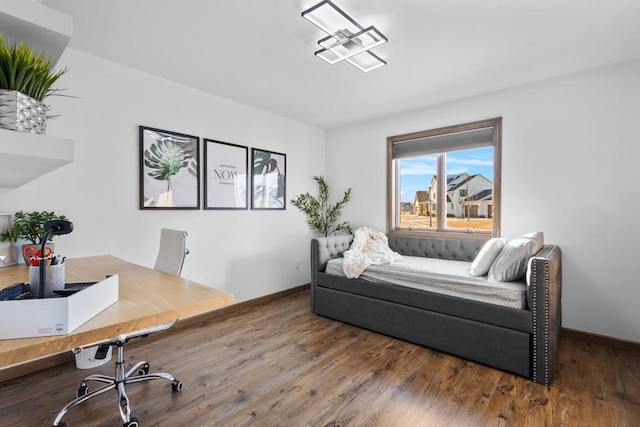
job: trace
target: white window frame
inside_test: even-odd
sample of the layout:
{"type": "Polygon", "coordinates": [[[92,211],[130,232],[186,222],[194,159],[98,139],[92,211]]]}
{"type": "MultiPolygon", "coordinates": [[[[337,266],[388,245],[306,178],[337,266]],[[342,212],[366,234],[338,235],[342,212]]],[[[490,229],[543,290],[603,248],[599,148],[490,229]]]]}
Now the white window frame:
{"type": "Polygon", "coordinates": [[[500,237],[501,219],[501,136],[502,117],[498,117],[464,124],[451,126],[389,137],[387,139],[387,234],[461,238],[486,240],[491,237],[500,237]],[[426,229],[402,228],[397,225],[400,212],[400,180],[398,164],[399,160],[393,158],[393,144],[430,137],[487,128],[492,126],[493,130],[492,144],[494,149],[493,168],[493,190],[492,194],[493,206],[493,228],[491,233],[487,233],[471,230],[466,231],[447,229],[445,212],[446,200],[446,178],[445,167],[446,157],[445,152],[438,154],[437,189],[438,198],[437,203],[437,222],[436,229],[426,229]]]}

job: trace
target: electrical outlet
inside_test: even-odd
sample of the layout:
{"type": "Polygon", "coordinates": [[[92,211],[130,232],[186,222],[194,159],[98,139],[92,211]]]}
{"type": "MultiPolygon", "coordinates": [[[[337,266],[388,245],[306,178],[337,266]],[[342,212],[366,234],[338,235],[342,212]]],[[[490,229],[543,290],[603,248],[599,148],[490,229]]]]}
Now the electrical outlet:
{"type": "Polygon", "coordinates": [[[300,269],[300,262],[297,258],[295,261],[295,268],[296,270],[300,269]]]}

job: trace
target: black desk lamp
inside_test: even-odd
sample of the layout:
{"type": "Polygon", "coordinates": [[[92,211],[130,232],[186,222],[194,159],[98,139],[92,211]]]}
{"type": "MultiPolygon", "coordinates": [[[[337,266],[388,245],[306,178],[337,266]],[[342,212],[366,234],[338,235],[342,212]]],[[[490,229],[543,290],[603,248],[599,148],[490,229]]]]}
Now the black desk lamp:
{"type": "Polygon", "coordinates": [[[45,294],[46,267],[45,252],[45,246],[50,236],[57,235],[67,234],[73,231],[73,223],[65,220],[53,220],[44,222],[44,227],[45,235],[42,241],[42,244],[40,252],[39,267],[39,294],[38,298],[44,298],[45,294]]]}

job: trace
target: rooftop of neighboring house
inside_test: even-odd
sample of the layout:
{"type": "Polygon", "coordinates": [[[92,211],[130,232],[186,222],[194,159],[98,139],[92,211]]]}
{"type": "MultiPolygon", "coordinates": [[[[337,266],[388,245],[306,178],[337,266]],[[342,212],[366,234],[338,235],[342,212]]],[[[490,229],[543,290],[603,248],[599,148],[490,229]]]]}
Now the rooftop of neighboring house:
{"type": "Polygon", "coordinates": [[[487,189],[467,198],[466,200],[469,201],[485,201],[492,200],[492,189],[487,189]]]}

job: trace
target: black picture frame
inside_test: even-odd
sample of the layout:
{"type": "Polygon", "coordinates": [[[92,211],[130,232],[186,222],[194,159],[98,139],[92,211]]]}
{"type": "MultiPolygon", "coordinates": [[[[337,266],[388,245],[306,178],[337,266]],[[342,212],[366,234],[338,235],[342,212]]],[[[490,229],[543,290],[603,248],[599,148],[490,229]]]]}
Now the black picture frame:
{"type": "Polygon", "coordinates": [[[139,126],[140,162],[140,209],[200,209],[200,138],[195,136],[144,126],[139,126]]]}
{"type": "Polygon", "coordinates": [[[248,147],[240,145],[209,139],[204,139],[204,210],[248,210],[248,147]]]}
{"type": "Polygon", "coordinates": [[[257,148],[252,148],[251,167],[252,172],[251,197],[251,208],[254,210],[286,210],[286,154],[257,148]]]}
{"type": "MultiPolygon", "coordinates": [[[[10,241],[0,241],[0,268],[7,266],[13,265],[17,263],[17,258],[16,249],[14,243],[10,241]]],[[[13,215],[11,214],[0,213],[0,234],[8,231],[12,227],[13,223],[13,215]]]]}

